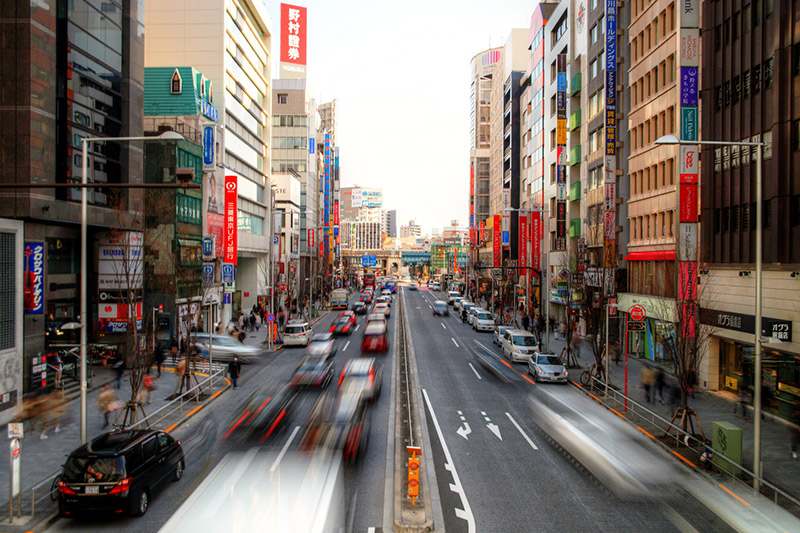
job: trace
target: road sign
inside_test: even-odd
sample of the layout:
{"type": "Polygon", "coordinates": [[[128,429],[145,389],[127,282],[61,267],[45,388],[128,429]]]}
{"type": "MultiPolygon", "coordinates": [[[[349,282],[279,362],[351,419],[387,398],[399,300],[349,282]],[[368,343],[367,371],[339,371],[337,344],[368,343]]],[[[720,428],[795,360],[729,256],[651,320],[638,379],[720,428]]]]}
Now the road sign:
{"type": "Polygon", "coordinates": [[[215,263],[203,263],[203,270],[202,277],[203,285],[212,285],[214,280],[214,269],[215,263]]]}
{"type": "Polygon", "coordinates": [[[20,438],[24,437],[23,436],[23,423],[8,423],[8,439],[20,438]]]}
{"type": "Polygon", "coordinates": [[[235,268],[233,263],[223,263],[222,268],[222,277],[223,283],[231,284],[235,282],[235,268]]]}
{"type": "Polygon", "coordinates": [[[641,321],[628,321],[627,328],[628,332],[635,331],[645,331],[645,322],[641,321]]]}
{"type": "Polygon", "coordinates": [[[223,295],[223,304],[231,304],[231,293],[227,292],[226,291],[223,295]]]}
{"type": "Polygon", "coordinates": [[[279,286],[279,290],[282,291],[286,291],[286,285],[285,283],[281,283],[279,286]]]}
{"type": "Polygon", "coordinates": [[[646,312],[644,307],[640,305],[636,304],[631,306],[628,310],[629,319],[635,322],[639,322],[643,321],[646,317],[646,312]]]}
{"type": "Polygon", "coordinates": [[[275,317],[274,314],[271,313],[267,315],[267,321],[271,323],[275,321],[275,317]]]}
{"type": "Polygon", "coordinates": [[[496,268],[492,271],[494,277],[498,277],[502,276],[502,269],[496,268]]]}

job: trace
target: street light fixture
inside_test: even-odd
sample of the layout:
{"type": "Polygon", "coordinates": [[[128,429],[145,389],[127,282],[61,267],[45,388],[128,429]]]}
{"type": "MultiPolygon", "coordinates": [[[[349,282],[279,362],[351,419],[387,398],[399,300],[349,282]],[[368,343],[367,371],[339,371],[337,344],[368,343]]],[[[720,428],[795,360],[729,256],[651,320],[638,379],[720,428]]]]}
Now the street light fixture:
{"type": "MultiPolygon", "coordinates": [[[[83,186],[81,194],[81,250],[80,315],[80,328],[80,433],[79,442],[82,446],[86,441],[87,417],[87,279],[88,262],[87,257],[87,203],[88,145],[93,142],[148,141],[154,141],[167,142],[184,140],[183,136],[173,131],[167,131],[157,136],[107,137],[86,137],[81,139],[82,151],[82,166],[81,185],[83,186]]],[[[114,187],[112,183],[107,187],[114,187]]]]}
{"type": "Polygon", "coordinates": [[[754,343],[755,356],[754,371],[754,441],[753,456],[754,488],[758,489],[761,475],[761,449],[760,445],[761,435],[761,360],[762,342],[761,337],[762,315],[762,192],[762,167],[764,142],[695,141],[682,140],[673,135],[665,135],[655,141],[655,145],[691,145],[732,146],[756,148],[756,241],[755,245],[756,249],[755,260],[756,268],[755,320],[754,343]]]}

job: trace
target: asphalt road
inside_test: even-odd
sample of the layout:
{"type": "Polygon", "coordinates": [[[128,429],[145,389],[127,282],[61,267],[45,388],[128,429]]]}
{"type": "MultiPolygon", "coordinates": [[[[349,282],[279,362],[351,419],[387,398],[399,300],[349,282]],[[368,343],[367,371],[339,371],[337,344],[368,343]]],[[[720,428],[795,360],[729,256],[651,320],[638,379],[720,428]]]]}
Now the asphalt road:
{"type": "Polygon", "coordinates": [[[586,398],[570,385],[534,384],[523,377],[525,364],[513,364],[507,369],[512,381],[505,383],[479,364],[476,354],[480,352],[501,354],[501,350],[493,346],[491,333],[474,331],[454,316],[434,317],[431,305],[435,299],[446,299],[445,292],[405,291],[419,377],[425,407],[446,531],[685,531],[687,523],[700,530],[718,530],[708,512],[696,508],[679,489],[645,499],[623,500],[614,495],[548,439],[535,423],[529,398],[534,397],[550,403],[566,405],[577,416],[597,421],[604,433],[610,431],[601,425],[604,417],[612,415],[586,398]]]}
{"type": "MultiPolygon", "coordinates": [[[[155,496],[146,515],[138,518],[107,515],[100,515],[75,519],[58,519],[47,531],[105,531],[126,532],[157,531],[202,481],[227,452],[244,449],[248,446],[234,440],[221,438],[238,412],[241,403],[257,388],[269,381],[288,382],[296,366],[304,354],[304,347],[290,347],[271,353],[265,352],[256,363],[244,366],[237,390],[230,389],[171,433],[182,443],[186,457],[186,468],[184,476],[179,482],[172,483],[155,496]]],[[[396,319],[394,313],[388,321],[389,349],[386,354],[377,357],[384,365],[382,394],[372,406],[369,445],[365,453],[356,463],[345,466],[344,481],[346,494],[345,509],[348,520],[348,531],[367,531],[371,528],[380,529],[384,523],[384,498],[387,439],[390,399],[392,395],[391,362],[394,355],[394,327],[396,319]]],[[[310,389],[299,392],[292,411],[263,447],[279,451],[288,445],[289,449],[295,448],[300,437],[300,431],[291,436],[295,427],[302,426],[320,391],[310,389]]],[[[362,316],[358,318],[359,329],[350,335],[337,338],[336,377],[330,386],[335,387],[339,375],[348,359],[361,356],[360,349],[361,335],[366,319],[362,316]]],[[[331,312],[313,326],[315,333],[326,332],[339,312],[331,312]]],[[[351,303],[358,298],[353,295],[351,303]]]]}

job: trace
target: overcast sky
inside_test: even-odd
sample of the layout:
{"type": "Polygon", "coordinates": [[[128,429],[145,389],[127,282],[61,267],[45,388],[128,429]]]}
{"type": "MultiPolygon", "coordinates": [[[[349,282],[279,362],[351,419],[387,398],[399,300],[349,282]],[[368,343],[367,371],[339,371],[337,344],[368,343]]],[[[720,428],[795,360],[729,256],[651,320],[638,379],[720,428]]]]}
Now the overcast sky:
{"type": "MultiPolygon", "coordinates": [[[[378,187],[384,191],[384,209],[398,209],[398,227],[414,218],[422,227],[424,233],[449,225],[450,219],[457,219],[462,227],[468,226],[470,60],[476,54],[490,47],[503,45],[512,28],[528,28],[535,2],[503,0],[483,1],[472,0],[442,1],[309,0],[295,3],[308,9],[308,36],[307,69],[310,89],[323,102],[337,99],[337,140],[340,150],[342,186],[378,187]]],[[[273,77],[277,77],[280,37],[280,1],[264,0],[273,22],[273,77]]]]}

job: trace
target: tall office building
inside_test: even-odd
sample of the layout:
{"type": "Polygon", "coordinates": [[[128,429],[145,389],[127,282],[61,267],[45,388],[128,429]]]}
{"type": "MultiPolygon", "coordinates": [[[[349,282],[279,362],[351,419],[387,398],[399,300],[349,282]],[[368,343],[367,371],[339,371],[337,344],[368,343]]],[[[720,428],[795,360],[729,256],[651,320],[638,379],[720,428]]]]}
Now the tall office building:
{"type": "Polygon", "coordinates": [[[340,192],[339,157],[339,148],[336,142],[336,123],[337,119],[336,100],[318,105],[317,109],[320,117],[320,123],[316,142],[317,150],[317,160],[320,189],[319,195],[318,224],[314,224],[322,228],[317,242],[321,249],[321,258],[323,263],[322,274],[329,287],[333,279],[333,275],[338,267],[340,259],[338,242],[339,238],[337,226],[340,222],[341,209],[340,192]]]}
{"type": "MultiPolygon", "coordinates": [[[[0,180],[5,183],[78,183],[82,180],[81,139],[91,137],[142,136],[143,66],[143,7],[141,2],[80,2],[60,3],[11,0],[3,2],[0,30],[2,41],[0,76],[4,89],[0,93],[0,180]]],[[[97,279],[100,266],[94,247],[102,230],[121,226],[120,220],[141,207],[142,191],[114,189],[113,184],[142,182],[142,143],[93,142],[89,147],[88,182],[109,183],[109,187],[85,191],[88,205],[88,287],[80,287],[80,255],[81,189],[17,189],[0,192],[0,216],[17,221],[4,221],[2,235],[4,261],[14,260],[15,247],[24,244],[28,254],[24,321],[13,308],[14,265],[22,266],[23,262],[5,263],[11,287],[4,288],[3,335],[0,344],[5,388],[0,391],[0,422],[5,423],[18,407],[23,393],[40,387],[52,377],[41,373],[46,367],[46,355],[55,352],[54,344],[77,344],[79,330],[60,330],[62,324],[79,321],[80,291],[86,291],[89,299],[87,325],[95,324],[100,286],[107,278],[97,279]],[[13,321],[14,331],[7,327],[13,321]]],[[[92,328],[86,333],[91,343],[101,334],[112,340],[121,340],[119,335],[92,328]]]]}
{"type": "MultiPolygon", "coordinates": [[[[223,126],[223,134],[218,142],[217,169],[213,172],[206,172],[204,186],[217,188],[214,194],[218,199],[224,196],[223,188],[227,177],[236,178],[238,198],[238,217],[237,285],[249,289],[235,291],[231,310],[248,309],[266,292],[270,242],[270,202],[269,185],[270,163],[272,22],[263,2],[256,0],[195,0],[190,11],[182,4],[149,0],[146,5],[145,64],[149,67],[180,65],[191,65],[208,76],[211,100],[219,110],[219,124],[223,126]]],[[[224,215],[207,213],[203,231],[221,238],[224,215]]]]}
{"type": "Polygon", "coordinates": [[[417,225],[414,220],[410,220],[408,225],[402,225],[400,228],[400,238],[413,237],[421,237],[421,226],[417,225]]]}
{"type": "Polygon", "coordinates": [[[386,233],[387,237],[392,238],[397,238],[397,210],[382,210],[381,215],[382,232],[386,233]]]}

